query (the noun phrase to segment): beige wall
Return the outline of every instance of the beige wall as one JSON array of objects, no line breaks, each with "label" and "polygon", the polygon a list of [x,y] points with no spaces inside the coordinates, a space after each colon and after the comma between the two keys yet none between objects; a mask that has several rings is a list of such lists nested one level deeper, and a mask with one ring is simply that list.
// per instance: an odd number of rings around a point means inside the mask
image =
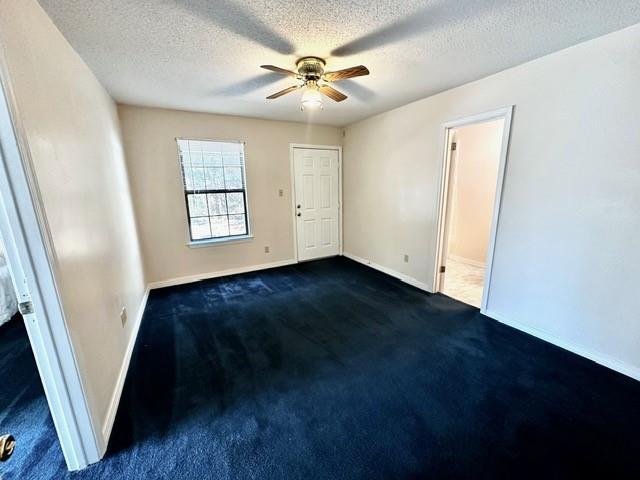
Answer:
[{"label": "beige wall", "polygon": [[489,241],[502,139],[504,119],[465,126],[454,130],[455,140],[457,144],[456,154],[451,166],[450,182],[451,194],[448,213],[449,217],[448,254],[463,260],[469,260],[474,263],[484,264]]},{"label": "beige wall", "polygon": [[[32,0],[3,0],[0,18],[0,40],[19,114],[40,191],[54,252],[54,271],[66,320],[96,432],[99,436],[105,424],[127,347],[132,337],[132,329],[145,289],[141,260],[122,148],[117,111],[114,103],[92,73],[66,41],[37,3]],[[130,321],[123,329],[119,315],[122,305],[128,308]]]},{"label": "beige wall", "polygon": [[[144,258],[145,272],[149,282],[167,281],[172,279],[290,260],[294,257],[289,148],[290,143],[341,145],[342,132],[339,128],[160,109],[120,105],[119,112],[135,210]],[[184,199],[175,137],[245,141],[249,210],[253,239],[239,243],[213,245],[189,249]],[[278,189],[284,190],[284,197],[278,197]],[[270,253],[264,253],[264,246],[270,246]]]},{"label": "beige wall", "polygon": [[[488,301],[489,314],[640,378],[640,297],[637,293],[640,274],[640,249],[636,248],[640,234],[640,144],[638,107],[640,100],[640,25],[636,25],[354,124],[347,128],[344,146],[344,250],[433,287],[438,195],[442,162],[443,123],[512,104],[515,108],[496,244],[493,278]],[[403,253],[409,254],[410,263],[403,263]]]}]

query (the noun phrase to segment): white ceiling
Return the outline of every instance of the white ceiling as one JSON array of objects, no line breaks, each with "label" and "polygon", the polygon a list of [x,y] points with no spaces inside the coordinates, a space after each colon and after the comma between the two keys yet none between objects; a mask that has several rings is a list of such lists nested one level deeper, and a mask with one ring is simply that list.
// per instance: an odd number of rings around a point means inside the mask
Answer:
[{"label": "white ceiling", "polygon": [[[405,103],[457,86],[594,37],[640,22],[640,1],[634,0],[318,0],[39,0],[44,8],[117,102],[302,122],[310,121],[342,126]],[[350,97],[338,105],[327,99],[324,112],[299,112],[300,91],[270,102],[263,97],[291,85],[293,80],[258,68],[265,63],[293,69],[297,58],[306,54],[327,58],[327,71],[363,64],[369,68],[372,75],[333,84]]]}]

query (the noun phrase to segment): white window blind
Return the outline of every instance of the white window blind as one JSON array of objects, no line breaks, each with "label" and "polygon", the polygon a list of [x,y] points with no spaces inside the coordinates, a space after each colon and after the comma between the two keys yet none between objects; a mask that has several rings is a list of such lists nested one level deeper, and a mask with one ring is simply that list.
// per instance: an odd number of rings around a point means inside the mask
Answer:
[{"label": "white window blind", "polygon": [[177,139],[190,237],[192,241],[223,238],[249,235],[249,224],[247,202],[244,144],[240,142],[226,142],[203,140]]}]

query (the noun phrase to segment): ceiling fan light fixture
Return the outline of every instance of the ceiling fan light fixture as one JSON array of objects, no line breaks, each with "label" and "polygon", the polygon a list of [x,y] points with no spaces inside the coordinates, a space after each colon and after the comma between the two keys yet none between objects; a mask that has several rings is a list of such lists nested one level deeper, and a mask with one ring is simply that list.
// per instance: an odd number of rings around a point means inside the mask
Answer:
[{"label": "ceiling fan light fixture", "polygon": [[268,96],[267,100],[272,100],[302,88],[304,89],[301,101],[301,110],[310,109],[323,109],[323,95],[336,102],[341,102],[347,99],[346,95],[332,87],[329,83],[370,74],[369,70],[362,65],[335,71],[325,72],[325,61],[318,57],[303,57],[296,62],[297,72],[272,65],[261,65],[261,68],[284,75],[297,78],[299,83]]},{"label": "ceiling fan light fixture", "polygon": [[323,104],[322,97],[316,86],[307,86],[304,91],[302,96],[301,107],[302,110],[308,109],[313,110],[318,109],[323,110]]}]

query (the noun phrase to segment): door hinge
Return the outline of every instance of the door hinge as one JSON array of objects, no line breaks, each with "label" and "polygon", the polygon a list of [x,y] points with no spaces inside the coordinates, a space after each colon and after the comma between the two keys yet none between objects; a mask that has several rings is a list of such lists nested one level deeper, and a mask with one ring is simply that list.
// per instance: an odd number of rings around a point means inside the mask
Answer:
[{"label": "door hinge", "polygon": [[454,151],[457,149],[457,142],[452,142],[451,145],[451,150]]},{"label": "door hinge", "polygon": [[33,304],[31,301],[25,301],[18,304],[19,311],[22,315],[26,315],[34,313]]},{"label": "door hinge", "polygon": [[444,266],[440,266],[440,268],[439,272],[441,273],[445,273],[446,267]]}]

